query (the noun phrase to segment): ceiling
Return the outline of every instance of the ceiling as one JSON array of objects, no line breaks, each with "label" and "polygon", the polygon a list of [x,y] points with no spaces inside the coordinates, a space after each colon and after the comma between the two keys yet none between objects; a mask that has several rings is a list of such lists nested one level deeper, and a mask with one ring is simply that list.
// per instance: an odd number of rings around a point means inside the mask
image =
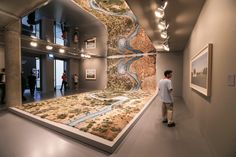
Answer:
[{"label": "ceiling", "polygon": [[[89,24],[90,25],[97,25],[101,26],[101,23],[95,17],[91,15],[86,12],[69,0],[51,0],[48,5],[44,6],[47,0],[39,0],[35,1],[31,0],[0,0],[0,29],[15,20],[25,15],[35,9],[41,7],[36,15],[47,18],[55,19],[59,22],[67,22],[71,26],[81,26]],[[169,0],[167,6],[165,10],[165,19],[169,25],[167,32],[169,37],[169,42],[170,51],[183,51],[184,48],[190,36],[198,17],[205,0]],[[142,27],[143,27],[155,46],[159,45],[164,42],[160,36],[160,32],[157,27],[158,22],[155,17],[154,12],[160,5],[162,2],[162,0],[126,0],[129,5],[131,9],[137,17]]]},{"label": "ceiling", "polygon": [[62,23],[66,22],[69,26],[76,26],[80,27],[84,25],[84,26],[91,25],[96,25],[97,27],[101,26],[104,27],[104,26],[99,20],[89,13],[84,10],[75,3],[70,0],[51,0],[48,5],[45,6],[39,9],[36,13],[37,18],[41,19],[42,18],[53,19],[57,21],[58,22]]},{"label": "ceiling", "polygon": [[[165,10],[165,19],[169,27],[167,31],[169,38],[169,42],[170,51],[183,51],[193,29],[205,0],[168,0],[168,4]],[[159,22],[158,21],[154,13],[157,8],[160,7],[163,2],[163,0],[126,0],[126,1],[131,9],[137,17],[142,27],[143,27],[155,46],[159,45],[164,42],[160,35],[160,31],[157,26]],[[160,52],[164,50],[159,50]]]},{"label": "ceiling", "polygon": [[1,0],[0,3],[0,28],[2,28],[12,22],[19,19],[21,17],[27,14],[33,10],[34,10],[38,7],[40,7],[46,3],[48,1],[46,0]]}]

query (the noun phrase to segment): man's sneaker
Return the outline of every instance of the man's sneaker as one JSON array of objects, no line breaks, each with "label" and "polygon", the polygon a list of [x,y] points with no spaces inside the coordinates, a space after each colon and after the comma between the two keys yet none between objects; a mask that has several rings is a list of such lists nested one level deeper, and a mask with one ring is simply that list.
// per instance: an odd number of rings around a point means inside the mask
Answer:
[{"label": "man's sneaker", "polygon": [[172,123],[168,123],[167,126],[170,127],[175,127],[175,123],[173,121]]},{"label": "man's sneaker", "polygon": [[169,121],[166,119],[161,122],[163,123],[167,123]]}]

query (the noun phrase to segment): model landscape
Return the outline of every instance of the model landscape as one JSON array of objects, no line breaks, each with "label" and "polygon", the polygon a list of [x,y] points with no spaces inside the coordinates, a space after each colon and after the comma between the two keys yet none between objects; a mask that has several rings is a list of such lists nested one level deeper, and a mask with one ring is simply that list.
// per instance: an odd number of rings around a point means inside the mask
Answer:
[{"label": "model landscape", "polygon": [[142,91],[130,92],[118,92],[106,90],[103,91],[91,92],[62,97],[39,102],[24,104],[21,106],[17,106],[16,108],[40,117],[59,123],[65,124],[78,129],[82,131],[90,133],[108,140],[113,141],[114,139],[122,130],[135,116],[144,106],[151,97],[152,96],[150,93]]},{"label": "model landscape", "polygon": [[142,110],[155,94],[156,88],[156,60],[155,49],[145,32],[140,26],[137,21],[136,18],[124,0],[74,0],[78,5],[80,7],[96,17],[106,26],[108,34],[108,41],[107,45],[108,49],[107,66],[107,88],[104,90],[73,95],[34,103],[24,104],[21,106],[17,106],[17,108],[36,116],[73,127],[81,131],[98,136],[109,141],[113,141],[117,136]]}]

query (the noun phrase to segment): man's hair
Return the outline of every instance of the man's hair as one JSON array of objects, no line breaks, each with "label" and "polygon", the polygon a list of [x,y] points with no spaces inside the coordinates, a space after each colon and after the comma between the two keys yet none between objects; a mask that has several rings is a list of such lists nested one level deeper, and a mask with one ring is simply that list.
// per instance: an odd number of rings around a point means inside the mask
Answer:
[{"label": "man's hair", "polygon": [[164,72],[164,76],[167,77],[167,75],[171,74],[172,72],[172,70],[167,70]]}]

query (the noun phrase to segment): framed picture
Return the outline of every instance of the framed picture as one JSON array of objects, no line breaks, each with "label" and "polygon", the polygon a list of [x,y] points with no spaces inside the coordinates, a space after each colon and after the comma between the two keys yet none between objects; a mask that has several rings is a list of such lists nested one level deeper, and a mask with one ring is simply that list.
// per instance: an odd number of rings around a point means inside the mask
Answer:
[{"label": "framed picture", "polygon": [[86,69],[86,80],[96,80],[96,69]]},{"label": "framed picture", "polygon": [[85,42],[85,48],[88,49],[95,49],[96,47],[96,38],[94,37],[95,38],[87,39]]},{"label": "framed picture", "polygon": [[191,59],[190,66],[190,87],[203,94],[206,96],[210,96],[211,80],[211,73],[212,55],[212,51],[213,45],[211,44],[209,44],[206,46],[198,53]]}]

